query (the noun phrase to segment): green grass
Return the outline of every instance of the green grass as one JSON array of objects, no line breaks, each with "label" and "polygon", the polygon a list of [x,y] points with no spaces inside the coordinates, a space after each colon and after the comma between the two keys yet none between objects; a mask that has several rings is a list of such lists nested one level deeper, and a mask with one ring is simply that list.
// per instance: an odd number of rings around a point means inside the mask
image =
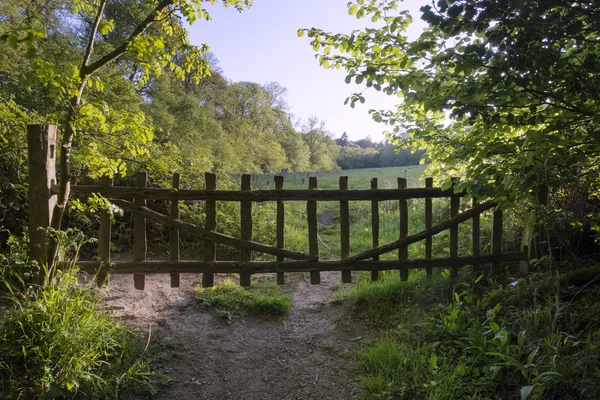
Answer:
[{"label": "green grass", "polygon": [[[414,165],[414,166],[342,170],[298,173],[287,173],[285,176],[284,189],[304,189],[308,188],[309,177],[317,176],[319,189],[335,189],[339,188],[339,178],[342,176],[349,176],[349,188],[354,189],[370,189],[370,178],[378,178],[379,188],[397,188],[397,177],[407,177],[409,187],[413,187],[424,186],[423,173],[426,167],[425,165]],[[263,189],[274,189],[273,174],[257,174],[253,176],[253,187]]]},{"label": "green grass", "polygon": [[242,287],[237,283],[229,279],[227,279],[210,288],[197,288],[197,297],[200,304],[203,308],[216,310],[220,315],[229,320],[234,316],[245,316],[249,314],[258,314],[278,317],[286,314],[291,305],[291,299],[288,295],[284,294],[280,287],[272,283],[258,283],[246,288]]},{"label": "green grass", "polygon": [[80,287],[75,275],[69,272],[62,272],[57,283],[42,292],[30,291],[19,294],[14,299],[15,308],[8,312],[0,321],[0,398],[14,399],[74,397],[101,399],[112,399],[133,392],[139,392],[147,398],[157,391],[143,354],[143,346],[127,328],[108,313],[99,311],[101,300],[92,288]]}]

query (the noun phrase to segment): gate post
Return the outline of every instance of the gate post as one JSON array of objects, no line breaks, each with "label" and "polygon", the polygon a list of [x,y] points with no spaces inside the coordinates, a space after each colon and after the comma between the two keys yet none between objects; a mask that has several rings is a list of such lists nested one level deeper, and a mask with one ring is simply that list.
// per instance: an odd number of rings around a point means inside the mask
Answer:
[{"label": "gate post", "polygon": [[[30,240],[29,252],[32,259],[38,262],[41,269],[48,264],[46,245],[47,238],[44,230],[50,226],[53,210],[57,200],[56,195],[51,194],[51,186],[56,183],[56,146],[57,130],[56,125],[45,124],[27,125],[28,162],[29,166],[29,192],[28,196],[29,204],[29,218],[28,229]],[[42,270],[40,276],[45,275]]]}]

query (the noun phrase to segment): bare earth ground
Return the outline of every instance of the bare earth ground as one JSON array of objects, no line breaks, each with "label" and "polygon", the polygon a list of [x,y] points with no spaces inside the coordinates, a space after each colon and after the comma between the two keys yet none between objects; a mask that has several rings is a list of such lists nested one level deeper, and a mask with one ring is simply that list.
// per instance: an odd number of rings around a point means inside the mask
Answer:
[{"label": "bare earth ground", "polygon": [[180,289],[170,289],[169,275],[147,276],[145,291],[138,291],[133,288],[132,275],[111,276],[106,306],[146,335],[151,329],[151,340],[173,351],[160,361],[161,366],[171,379],[169,385],[159,393],[159,399],[352,399],[361,395],[357,389],[358,371],[351,354],[364,340],[375,337],[379,333],[377,329],[356,317],[348,304],[332,301],[332,296],[337,289],[340,273],[321,273],[321,285],[311,285],[302,274],[287,274],[285,290],[292,298],[292,306],[287,316],[278,320],[262,317],[234,318],[230,325],[215,313],[199,309],[193,297],[192,288],[201,278],[197,275],[182,275]]}]

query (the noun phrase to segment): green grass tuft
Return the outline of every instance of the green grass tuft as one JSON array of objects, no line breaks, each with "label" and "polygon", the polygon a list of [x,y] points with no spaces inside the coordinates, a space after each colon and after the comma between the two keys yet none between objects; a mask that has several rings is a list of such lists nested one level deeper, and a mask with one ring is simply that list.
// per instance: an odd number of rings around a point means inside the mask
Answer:
[{"label": "green grass tuft", "polygon": [[242,287],[238,284],[228,279],[210,288],[199,288],[197,291],[197,296],[201,306],[208,309],[215,309],[223,314],[223,316],[230,319],[233,316],[244,316],[251,313],[273,316],[282,316],[287,313],[291,305],[291,297],[285,294],[280,287],[272,283],[260,284],[255,284],[247,288]]},{"label": "green grass tuft", "polygon": [[128,329],[108,313],[99,311],[101,300],[93,289],[81,288],[74,274],[69,272],[61,272],[57,283],[42,291],[32,291],[24,293],[25,298],[14,301],[16,307],[0,320],[0,398],[22,399],[27,398],[51,398],[80,396],[84,398],[115,398],[127,391],[140,391],[146,395],[155,393],[156,389],[152,382],[153,377],[142,357],[143,349]]}]

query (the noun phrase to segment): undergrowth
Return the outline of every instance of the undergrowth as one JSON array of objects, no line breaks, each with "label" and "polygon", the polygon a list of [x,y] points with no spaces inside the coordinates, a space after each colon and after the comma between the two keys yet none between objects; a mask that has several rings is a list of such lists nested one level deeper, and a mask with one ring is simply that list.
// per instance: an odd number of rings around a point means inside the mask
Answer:
[{"label": "undergrowth", "polygon": [[480,278],[474,282],[466,278],[452,285],[447,274],[427,281],[422,275],[414,274],[409,282],[400,282],[396,273],[386,273],[380,281],[372,283],[361,277],[357,285],[343,291],[340,295],[352,299],[365,316],[394,327],[386,336],[367,345],[356,356],[365,370],[360,382],[366,399],[593,399],[600,398],[600,330],[597,299],[598,291],[592,284],[581,289],[564,286],[564,282],[541,274],[509,282],[500,283]]},{"label": "undergrowth", "polygon": [[242,317],[252,313],[273,316],[282,316],[287,313],[291,305],[291,300],[290,296],[286,295],[280,287],[272,283],[258,283],[246,288],[229,279],[226,279],[210,288],[197,288],[197,297],[200,305],[204,308],[217,310],[224,318],[230,320],[235,316]]},{"label": "undergrowth", "polygon": [[[0,399],[40,399],[44,398],[89,399],[111,399],[137,397],[150,398],[157,392],[157,386],[162,376],[152,373],[148,364],[144,341],[139,340],[128,328],[109,313],[101,310],[101,298],[91,285],[78,282],[76,269],[69,268],[58,272],[52,283],[42,291],[22,276],[17,276],[13,273],[2,276],[3,286],[10,290],[3,296],[9,305],[8,310],[0,316]],[[74,231],[58,232],[63,257],[68,251],[76,255],[83,235]],[[8,265],[30,265],[25,253],[19,253],[17,245],[14,252],[3,254],[3,259],[8,261]]]}]

